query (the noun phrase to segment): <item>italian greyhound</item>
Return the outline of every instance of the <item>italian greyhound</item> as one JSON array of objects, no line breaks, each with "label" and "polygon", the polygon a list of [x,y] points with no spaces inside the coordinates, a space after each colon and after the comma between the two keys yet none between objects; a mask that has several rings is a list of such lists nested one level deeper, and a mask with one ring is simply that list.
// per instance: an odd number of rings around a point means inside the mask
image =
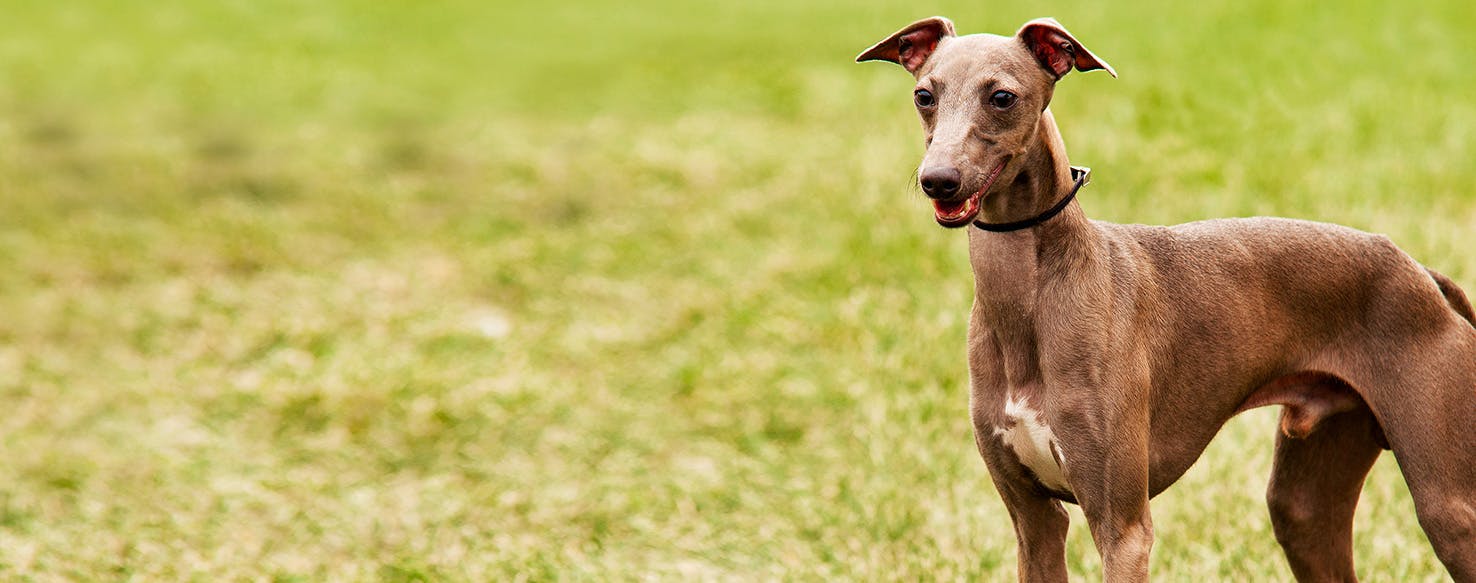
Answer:
[{"label": "italian greyhound", "polygon": [[856,60],[897,62],[915,76],[914,100],[927,140],[918,178],[940,226],[967,229],[976,291],[967,338],[971,411],[976,443],[1015,526],[1021,581],[1067,581],[1064,547],[1069,518],[1061,502],[1080,504],[1110,581],[1146,581],[1153,535],[1149,500],[1181,477],[1229,418],[1252,407],[1282,406],[1267,500],[1274,530],[1297,580],[1353,582],[1352,519],[1364,478],[1382,449],[1392,449],[1412,494],[1418,519],[1443,564],[1457,581],[1476,581],[1476,317],[1463,292],[1449,278],[1423,267],[1385,237],[1330,224],[1275,218],[1219,219],[1172,226],[1122,225],[1088,220],[1074,198],[1087,179],[1087,170],[1072,167],[1048,106],[1057,82],[1070,71],[1114,70],[1051,18],[1028,22],[1012,36],[956,35],[952,22],[938,16],[913,23],[866,50]]}]

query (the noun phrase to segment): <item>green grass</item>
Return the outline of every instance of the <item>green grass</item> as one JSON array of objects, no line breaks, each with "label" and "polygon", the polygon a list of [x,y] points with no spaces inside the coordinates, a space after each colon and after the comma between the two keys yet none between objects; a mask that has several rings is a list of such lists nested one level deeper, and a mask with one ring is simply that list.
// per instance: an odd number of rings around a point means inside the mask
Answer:
[{"label": "green grass", "polygon": [[[699,7],[688,3],[321,2],[57,3],[14,0],[0,19],[0,496],[0,578],[26,580],[209,580],[1010,579],[1014,569],[1012,529],[971,442],[963,355],[964,320],[972,286],[961,233],[937,229],[911,181],[921,147],[904,71],[849,62],[861,49],[917,17],[946,13],[965,31],[1009,32],[1032,16],[1054,15],[1123,75],[1072,74],[1059,87],[1054,108],[1076,162],[1096,169],[1081,204],[1095,218],[1152,224],[1261,213],[1318,219],[1386,233],[1421,261],[1476,289],[1476,101],[1466,61],[1476,49],[1476,16],[1464,2],[1303,7],[1281,2],[982,4],[968,1],[869,7],[770,0]],[[1155,575],[1162,580],[1290,580],[1263,507],[1275,411],[1236,418],[1182,481],[1155,501]],[[1357,559],[1367,579],[1406,581],[1446,578],[1423,537],[1396,466],[1387,454],[1370,476],[1357,519]],[[1068,555],[1074,577],[1097,578],[1101,564],[1077,512]]]}]

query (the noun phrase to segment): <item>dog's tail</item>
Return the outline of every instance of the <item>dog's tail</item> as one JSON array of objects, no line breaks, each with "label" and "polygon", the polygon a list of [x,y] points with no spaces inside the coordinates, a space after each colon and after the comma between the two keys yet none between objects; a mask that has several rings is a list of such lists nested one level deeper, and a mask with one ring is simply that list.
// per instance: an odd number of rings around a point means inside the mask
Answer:
[{"label": "dog's tail", "polygon": [[1439,289],[1449,305],[1466,320],[1476,327],[1476,311],[1463,291],[1453,280],[1433,270],[1426,268],[1427,272],[1437,284]]}]

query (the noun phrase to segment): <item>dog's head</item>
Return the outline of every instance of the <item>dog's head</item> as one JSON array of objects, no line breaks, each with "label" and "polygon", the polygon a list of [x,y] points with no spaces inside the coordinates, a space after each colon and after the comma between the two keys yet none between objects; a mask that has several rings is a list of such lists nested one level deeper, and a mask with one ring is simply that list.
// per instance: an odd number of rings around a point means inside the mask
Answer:
[{"label": "dog's head", "polygon": [[933,201],[937,223],[949,228],[968,225],[979,212],[981,201],[997,185],[1009,184],[1020,168],[1011,164],[1033,144],[1041,116],[1050,102],[1055,83],[1073,69],[1081,71],[1103,69],[1116,76],[1111,66],[1091,53],[1056,21],[1047,18],[1029,21],[1012,37],[983,34],[956,36],[952,22],[942,17],[934,17],[914,22],[858,55],[857,62],[883,60],[900,64],[917,78],[913,99],[925,130],[927,149],[919,169],[919,185]]}]

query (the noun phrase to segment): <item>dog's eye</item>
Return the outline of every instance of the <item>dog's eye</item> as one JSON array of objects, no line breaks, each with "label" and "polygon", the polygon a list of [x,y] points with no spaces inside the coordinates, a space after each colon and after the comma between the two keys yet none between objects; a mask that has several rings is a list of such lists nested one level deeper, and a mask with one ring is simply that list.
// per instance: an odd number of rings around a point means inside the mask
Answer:
[{"label": "dog's eye", "polygon": [[1013,105],[1017,98],[1015,94],[1001,90],[992,94],[989,99],[989,103],[994,107],[1002,110],[1007,109]]},{"label": "dog's eye", "polygon": [[915,104],[920,108],[928,108],[933,107],[936,103],[935,99],[932,93],[925,89],[915,89],[914,96]]}]

